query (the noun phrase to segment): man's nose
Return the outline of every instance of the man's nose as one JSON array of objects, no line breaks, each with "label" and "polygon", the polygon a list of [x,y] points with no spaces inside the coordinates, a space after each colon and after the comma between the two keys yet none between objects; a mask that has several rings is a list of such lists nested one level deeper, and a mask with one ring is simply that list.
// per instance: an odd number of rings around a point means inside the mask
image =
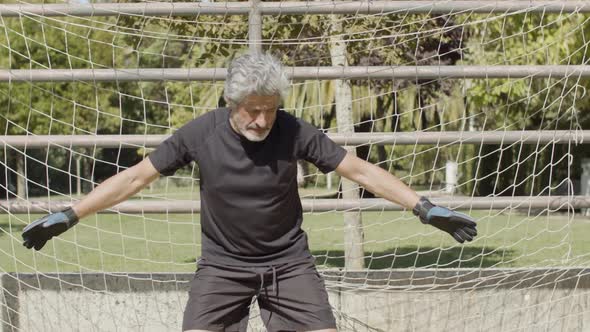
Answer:
[{"label": "man's nose", "polygon": [[267,128],[267,126],[269,122],[266,112],[261,112],[257,115],[256,122],[257,126],[261,128]]}]

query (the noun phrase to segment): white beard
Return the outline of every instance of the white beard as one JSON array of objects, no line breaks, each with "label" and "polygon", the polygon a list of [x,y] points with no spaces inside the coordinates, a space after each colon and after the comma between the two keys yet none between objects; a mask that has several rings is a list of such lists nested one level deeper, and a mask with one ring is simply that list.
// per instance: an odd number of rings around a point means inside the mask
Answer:
[{"label": "white beard", "polygon": [[264,134],[260,135],[255,134],[250,131],[246,129],[247,130],[242,130],[240,131],[243,136],[250,141],[257,142],[264,141],[269,134],[271,130],[267,130]]},{"label": "white beard", "polygon": [[235,131],[236,131],[243,136],[248,140],[254,142],[259,142],[265,140],[269,133],[270,133],[271,129],[269,129],[261,135],[257,135],[257,134],[250,131],[246,128],[242,128],[237,124],[235,119],[232,117],[230,117],[230,122]]}]

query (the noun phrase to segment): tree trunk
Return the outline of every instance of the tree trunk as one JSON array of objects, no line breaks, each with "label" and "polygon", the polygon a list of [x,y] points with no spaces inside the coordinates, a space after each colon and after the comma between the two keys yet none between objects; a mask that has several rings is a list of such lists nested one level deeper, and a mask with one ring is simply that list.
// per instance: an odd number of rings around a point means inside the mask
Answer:
[{"label": "tree trunk", "polygon": [[81,198],[82,193],[81,180],[82,176],[81,167],[81,155],[79,154],[75,154],[76,168],[76,193],[79,199],[80,198]]},{"label": "tree trunk", "polygon": [[[376,118],[375,128],[377,132],[385,132],[385,127],[386,117],[385,119],[386,111],[386,104],[383,96],[379,96],[375,99],[377,100],[376,109],[376,114],[377,120]],[[388,156],[384,145],[377,145],[376,148],[377,149],[379,166],[384,169],[388,171],[388,164],[387,162]]]},{"label": "tree trunk", "polygon": [[17,154],[16,157],[17,184],[17,194],[18,198],[25,199],[29,199],[26,195],[27,190],[26,185],[26,177],[25,160],[26,156],[23,151],[23,154]]},{"label": "tree trunk", "polygon": [[[345,269],[350,270],[364,269],[364,256],[363,245],[364,239],[362,227],[362,219],[360,210],[354,212],[344,212],[345,233],[344,237],[345,247]],[[352,94],[350,81],[338,80],[335,83],[335,97],[337,128],[339,133],[353,133],[354,131],[352,112]],[[330,50],[332,66],[347,66],[346,53],[346,44],[339,36],[342,32],[342,25],[336,16],[332,15],[331,20],[332,28],[330,40]],[[359,199],[359,188],[357,184],[342,177],[342,199]],[[354,147],[346,147],[346,149],[356,155]]]}]

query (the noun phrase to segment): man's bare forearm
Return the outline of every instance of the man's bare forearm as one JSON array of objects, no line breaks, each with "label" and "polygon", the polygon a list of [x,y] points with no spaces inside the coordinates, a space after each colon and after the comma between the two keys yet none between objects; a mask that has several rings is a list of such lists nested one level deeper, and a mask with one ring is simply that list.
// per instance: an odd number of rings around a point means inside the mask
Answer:
[{"label": "man's bare forearm", "polygon": [[395,176],[386,171],[381,168],[363,160],[351,154],[347,154],[336,170],[340,175],[356,182],[371,192],[377,195],[402,206],[408,209],[413,209],[420,198],[417,193],[405,184]]},{"label": "man's bare forearm", "polygon": [[420,196],[413,190],[395,176],[386,171],[381,168],[370,163],[366,163],[365,169],[366,175],[363,177],[364,183],[361,183],[366,189],[373,193],[390,201],[392,201],[408,209],[412,209],[420,199]]},{"label": "man's bare forearm", "polygon": [[90,215],[113,206],[125,200],[142,189],[146,184],[139,181],[128,169],[109,178],[103,182],[81,200],[72,207],[77,216],[81,219],[86,216]]}]

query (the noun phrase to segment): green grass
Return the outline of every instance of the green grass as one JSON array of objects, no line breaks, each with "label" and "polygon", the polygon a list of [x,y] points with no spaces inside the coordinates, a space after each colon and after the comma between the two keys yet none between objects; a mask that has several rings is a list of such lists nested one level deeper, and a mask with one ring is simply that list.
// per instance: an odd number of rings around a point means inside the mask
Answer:
[{"label": "green grass", "polygon": [[[365,239],[366,266],[372,269],[420,267],[538,267],[555,266],[587,266],[590,262],[590,219],[583,217],[570,218],[562,214],[532,216],[516,213],[509,215],[494,211],[471,211],[471,215],[479,220],[477,240],[467,245],[459,245],[447,234],[421,224],[410,213],[394,212],[363,212],[363,220]],[[39,252],[28,250],[21,245],[21,233],[24,226],[42,215],[0,215],[0,271],[87,272],[121,271],[132,272],[189,272],[195,269],[195,258],[200,254],[200,234],[199,215],[123,215],[101,214],[86,218],[73,229],[51,241]],[[304,228],[309,236],[310,246],[320,267],[343,267],[343,231],[342,213],[323,213],[304,216]]]}]

